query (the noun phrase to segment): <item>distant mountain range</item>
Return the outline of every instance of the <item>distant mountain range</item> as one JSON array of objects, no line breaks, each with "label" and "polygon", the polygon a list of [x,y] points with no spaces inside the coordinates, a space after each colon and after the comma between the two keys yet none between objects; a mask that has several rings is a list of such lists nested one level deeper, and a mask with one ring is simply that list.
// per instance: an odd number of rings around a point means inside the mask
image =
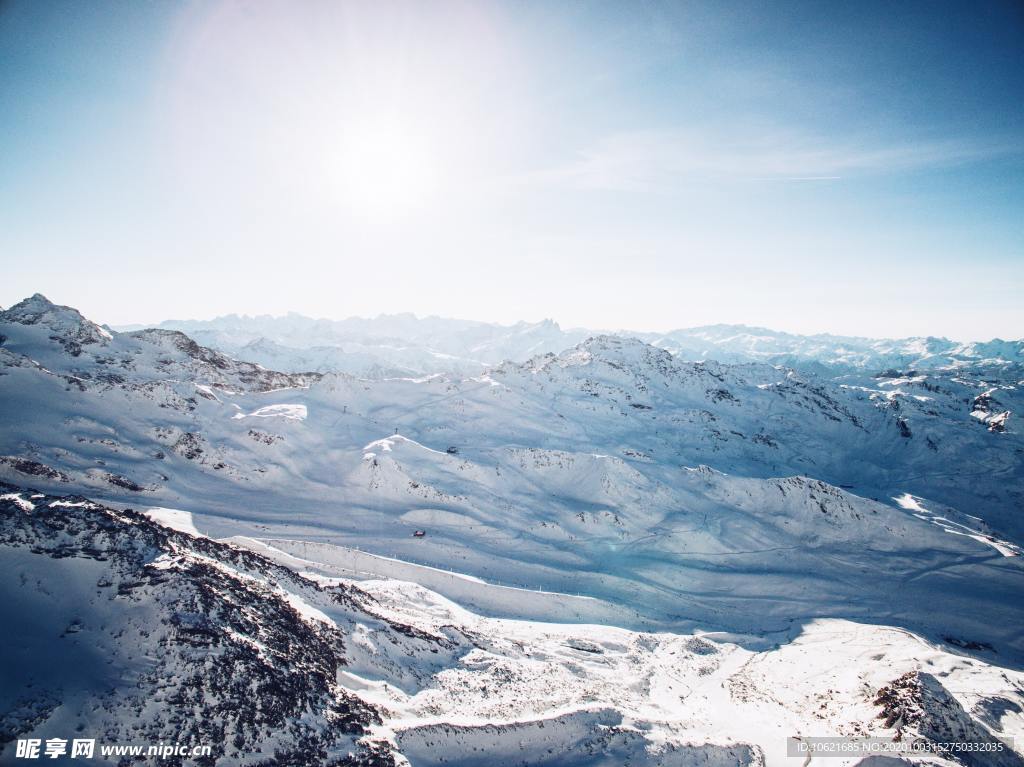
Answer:
[{"label": "distant mountain range", "polygon": [[[565,329],[552,320],[508,325],[431,317],[419,318],[411,314],[382,315],[374,319],[318,320],[292,313],[281,317],[229,315],[206,321],[165,321],[158,328],[184,332],[204,345],[272,369],[290,372],[344,372],[367,378],[411,377],[442,373],[473,375],[504,361],[522,362],[537,354],[560,352],[596,335],[608,334],[636,338],[689,361],[712,360],[731,363],[762,362],[818,371],[828,375],[851,372],[939,368],[968,365],[999,366],[1024,363],[1024,340],[961,343],[934,337],[879,339],[822,334],[805,336],[740,325],[715,325],[675,330],[667,333]],[[141,325],[121,329],[140,330]]]}]

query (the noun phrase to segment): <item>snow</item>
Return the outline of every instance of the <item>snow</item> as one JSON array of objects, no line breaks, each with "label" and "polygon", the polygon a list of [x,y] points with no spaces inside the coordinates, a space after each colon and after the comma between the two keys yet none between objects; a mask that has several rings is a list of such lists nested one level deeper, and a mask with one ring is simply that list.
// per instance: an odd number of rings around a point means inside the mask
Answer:
[{"label": "snow", "polygon": [[[1024,673],[1005,671],[943,651],[902,630],[839,620],[817,620],[806,625],[798,636],[779,646],[759,651],[710,637],[667,633],[640,633],[607,626],[530,622],[480,616],[415,584],[387,580],[359,582],[385,615],[439,636],[454,630],[484,641],[410,692],[372,676],[370,667],[340,673],[340,684],[390,713],[372,737],[397,743],[419,765],[419,733],[440,733],[441,726],[461,728],[464,735],[443,747],[456,764],[460,753],[487,752],[499,760],[513,761],[532,739],[533,726],[541,721],[556,740],[567,723],[598,714],[605,721],[627,722],[642,736],[647,751],[693,744],[752,744],[760,750],[768,766],[789,764],[784,745],[788,736],[887,734],[877,720],[876,690],[906,672],[925,669],[939,677],[966,710],[973,710],[980,701],[1019,697]],[[1024,720],[1008,712],[1001,724],[1005,737],[1024,732]],[[500,736],[502,728],[509,730],[508,742]],[[835,760],[835,765],[851,764],[853,760]],[[615,712],[611,720],[599,712]]]},{"label": "snow", "polygon": [[255,550],[273,560],[307,574],[330,578],[357,579],[363,583],[384,578],[391,582],[408,581],[426,585],[447,598],[456,599],[484,613],[496,615],[509,615],[527,619],[550,620],[557,616],[583,621],[635,622],[637,618],[631,610],[616,607],[593,597],[490,583],[471,575],[379,556],[346,547],[320,543],[277,539],[261,540],[236,536],[226,541]]},{"label": "snow", "polygon": [[263,418],[268,418],[279,417],[287,419],[303,421],[307,419],[308,413],[307,405],[302,404],[276,404],[262,407],[250,413],[237,413],[232,416],[235,419],[252,418],[250,417]]},{"label": "snow", "polygon": [[987,530],[983,522],[977,517],[960,513],[952,509],[946,509],[941,512],[934,512],[922,505],[924,500],[905,493],[894,498],[899,507],[912,511],[917,518],[934,524],[947,533],[967,537],[992,548],[1005,557],[1016,557],[1024,554],[1024,549],[1008,541],[998,539]]},{"label": "snow", "polygon": [[[349,686],[394,713],[376,734],[406,744],[406,734],[443,723],[471,728],[552,720],[556,717],[611,706],[640,724],[649,743],[714,742],[757,742],[769,755],[768,764],[779,764],[779,745],[793,734],[832,734],[855,731],[855,721],[874,728],[873,690],[904,672],[918,667],[949,674],[949,688],[977,691],[965,697],[965,706],[989,696],[1018,695],[997,666],[967,684],[960,681],[961,660],[899,628],[860,625],[844,620],[811,620],[792,637],[781,636],[783,649],[759,649],[756,641],[731,642],[727,635],[704,633],[703,638],[722,658],[709,672],[701,654],[680,667],[680,659],[693,656],[691,635],[660,631],[634,631],[614,627],[630,620],[597,600],[574,601],[572,610],[560,598],[525,590],[494,590],[493,585],[358,552],[345,552],[321,543],[276,540],[268,543],[254,542],[255,549],[328,585],[354,576],[386,616],[436,636],[448,636],[453,628],[472,636],[489,638],[485,648],[462,656],[457,666],[438,672],[432,681],[410,696],[407,687],[376,684],[368,694],[363,681],[381,681],[365,665],[349,669],[363,680]],[[359,633],[352,641],[378,658],[382,645]],[[488,735],[474,741],[479,748],[498,748]],[[751,671],[777,665],[771,676],[751,677]],[[754,697],[738,706],[735,689]],[[772,690],[770,699],[757,694],[757,690]],[[884,664],[869,660],[884,656]]]},{"label": "snow", "polygon": [[[557,353],[600,333],[592,329],[565,329],[550,321],[505,326],[439,318],[384,316],[373,319],[352,318],[334,323],[297,316],[244,318],[226,317],[204,322],[167,322],[162,326],[187,332],[201,342],[239,358],[252,359],[278,371],[332,370],[370,378],[414,378],[440,373],[477,376],[488,366],[510,360],[520,363],[549,352]],[[802,336],[737,325],[719,325],[651,333],[618,330],[619,335],[635,337],[663,348],[686,360],[714,359],[733,363],[783,360],[787,364],[820,364],[840,370],[930,369],[957,364],[1004,364],[1024,361],[1024,345],[1019,340],[964,343],[937,338],[878,339],[822,335]]]},{"label": "snow", "polygon": [[205,385],[201,384],[197,384],[195,387],[198,391],[202,392],[215,400],[218,399],[212,387]]},{"label": "snow", "polygon": [[162,554],[149,563],[149,567],[156,570],[172,570],[180,567],[182,560],[180,557],[173,556],[169,554]]},{"label": "snow", "polygon": [[202,535],[195,526],[193,522],[193,518],[190,512],[174,509],[155,507],[145,509],[144,513],[147,517],[157,523],[175,530],[197,536]]},{"label": "snow", "polygon": [[[951,372],[942,361],[992,358],[982,347],[947,347],[937,338],[901,342],[795,337],[755,329],[701,328],[700,363],[687,363],[695,333],[659,336],[658,347],[620,336],[597,336],[563,352],[567,332],[549,324],[501,334],[469,323],[456,341],[427,321],[387,318],[380,324],[420,336],[406,345],[372,333],[323,352],[302,346],[303,358],[377,366],[368,381],[337,373],[309,381],[225,361],[207,367],[175,333],[97,334],[80,317],[34,301],[42,325],[2,321],[0,397],[18,417],[0,428],[0,478],[15,485],[116,500],[175,530],[231,540],[327,587],[353,582],[373,597],[358,609],[332,600],[333,593],[211,563],[286,600],[311,625],[341,628],[350,662],[339,681],[386,707],[381,734],[407,747],[414,765],[432,764],[432,738],[472,764],[473,747],[486,748],[491,763],[517,763],[519,742],[569,751],[585,742],[619,762],[648,760],[647,748],[754,743],[773,765],[785,737],[878,727],[871,695],[902,672],[920,670],[938,675],[969,713],[999,698],[1020,702],[1024,609],[1021,593],[1021,435],[1008,415],[1024,405],[1019,373],[966,364]],[[436,640],[433,651],[387,631],[386,618],[410,625]],[[832,367],[835,376],[774,366],[782,354]],[[1007,735],[1021,734],[1023,719],[1008,706],[996,719]],[[479,362],[507,350],[514,361],[528,351],[536,356],[483,371]],[[50,337],[63,331],[87,341],[74,356]],[[149,563],[173,572],[187,561],[174,554]],[[708,751],[690,761],[724,762],[723,751]],[[2,496],[26,512],[26,492]],[[93,506],[86,501],[53,501],[48,508]],[[279,339],[296,350],[305,331]],[[465,365],[448,377],[430,365]],[[129,479],[144,491],[110,482],[110,476]]]},{"label": "snow", "polygon": [[920,512],[924,510],[916,498],[908,493],[905,493],[900,496],[894,498],[898,505],[902,508]]},{"label": "snow", "polygon": [[294,594],[279,589],[280,595],[284,597],[288,604],[298,612],[302,618],[308,621],[316,621],[332,627],[335,627],[335,622],[322,611],[312,606],[302,598]]},{"label": "snow", "polygon": [[[947,628],[922,606],[954,572],[977,578],[952,596],[957,633],[980,632],[993,642],[1014,641],[1003,623],[983,628],[968,604],[998,611],[1015,575],[985,559],[1014,560],[1002,554],[1024,530],[1015,506],[1020,438],[1012,429],[996,438],[962,409],[966,394],[992,391],[1001,399],[1021,395],[990,384],[976,389],[942,380],[949,393],[927,403],[897,398],[915,437],[902,438],[888,405],[869,398],[881,389],[873,378],[855,391],[762,365],[690,364],[638,341],[604,337],[564,353],[492,369],[488,381],[364,381],[332,374],[304,389],[254,391],[239,380],[225,391],[218,382],[175,367],[172,376],[151,380],[159,366],[144,346],[129,384],[67,390],[67,380],[23,365],[5,368],[0,394],[32,417],[0,431],[0,455],[19,455],[26,443],[39,444],[38,461],[68,474],[71,484],[54,480],[48,487],[115,498],[125,505],[203,511],[201,529],[212,536],[321,541],[361,552],[342,557],[351,569],[388,572],[380,561],[399,561],[403,575],[462,600],[463,574],[492,584],[487,597],[466,596],[488,614],[509,596],[522,616],[531,613],[517,595],[538,590],[556,595],[569,620],[614,621],[630,627],[712,628],[743,635],[771,631],[821,615],[896,623],[931,636]],[[960,536],[876,498],[891,498],[906,493],[930,500],[925,506],[965,525]],[[945,510],[976,510],[981,497],[989,530]],[[105,481],[104,472],[126,477],[146,488],[144,497]],[[213,387],[218,401],[195,396],[195,384]],[[596,616],[577,595],[598,601],[605,613]],[[904,578],[926,570],[905,596]],[[75,370],[81,358],[64,358],[62,371]],[[702,463],[715,466],[710,473],[682,471]],[[16,470],[0,464],[3,479],[18,480]],[[3,332],[15,340],[20,329],[4,325]],[[837,491],[839,483],[857,488],[854,494]],[[834,563],[816,578],[822,560]]]},{"label": "snow", "polygon": [[395,435],[373,441],[363,447],[362,450],[367,451],[378,449],[384,452],[391,452],[396,445],[401,444],[407,445],[432,453],[443,455],[443,451],[433,449],[425,446],[409,438],[396,433]]},{"label": "snow", "polygon": [[28,500],[22,498],[20,494],[16,493],[8,493],[6,494],[0,495],[0,500],[8,500],[12,501],[24,511],[31,511],[35,509],[35,504]]}]

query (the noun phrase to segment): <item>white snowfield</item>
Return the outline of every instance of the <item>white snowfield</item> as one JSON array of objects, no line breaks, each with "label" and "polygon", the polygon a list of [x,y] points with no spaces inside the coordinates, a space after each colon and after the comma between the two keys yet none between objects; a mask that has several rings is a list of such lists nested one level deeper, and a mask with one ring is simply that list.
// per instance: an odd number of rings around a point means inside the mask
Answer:
[{"label": "white snowfield", "polygon": [[990,534],[979,534],[979,526],[980,518],[961,514],[953,509],[931,510],[925,507],[922,500],[906,493],[894,499],[900,507],[911,511],[920,519],[932,522],[948,534],[963,535],[988,545],[1006,557],[1020,557],[1024,552],[1021,547],[1005,540],[1001,540]]},{"label": "white snowfield", "polygon": [[153,521],[172,529],[194,535],[201,535],[193,523],[192,515],[190,512],[173,509],[159,508],[147,508],[144,513]]},{"label": "white snowfield", "polygon": [[[227,598],[233,620],[214,646],[218,654],[245,646],[266,669],[279,667],[279,636],[252,618],[285,604],[316,638],[341,637],[346,664],[337,666],[335,696],[353,695],[371,705],[379,718],[361,740],[395,748],[397,764],[424,765],[522,764],[533,765],[760,765],[819,764],[787,758],[787,737],[862,736],[939,739],[946,733],[969,742],[995,744],[1024,736],[1024,674],[925,641],[901,629],[834,619],[811,620],[793,635],[754,649],[716,633],[641,632],[605,625],[484,617],[420,585],[394,579],[284,578],[265,563],[209,549],[191,538],[167,541],[167,551],[144,566],[160,575],[149,583],[136,577],[125,584],[130,602],[104,592],[119,576],[108,557],[39,557],[45,546],[62,547],[43,526],[39,540],[5,539],[4,561],[25,575],[33,590],[13,589],[0,610],[8,618],[29,608],[28,598],[49,599],[46,623],[73,654],[56,656],[53,670],[32,663],[16,674],[30,680],[57,679],[73,665],[89,668],[88,652],[103,648],[117,664],[102,670],[105,688],[123,685],[138,691],[134,678],[166,656],[152,654],[151,633],[174,625],[180,589],[194,590],[192,577],[217,585],[188,611],[193,621],[204,604]],[[160,705],[130,706],[132,717],[110,721],[111,709],[91,705],[87,686],[64,700],[70,717],[77,708],[108,727],[127,728],[141,715],[161,717]],[[204,666],[195,645],[188,645],[161,677],[155,696],[176,683],[176,672],[201,673]],[[330,565],[277,552],[274,558],[290,567],[328,569]],[[5,661],[27,628],[17,621],[15,635],[0,638]],[[156,513],[157,520],[175,530],[183,519],[174,513]],[[998,760],[978,764],[1019,764],[1020,755],[1010,749]],[[940,756],[915,762],[953,767],[959,762]],[[129,553],[139,542],[126,533],[121,544]],[[268,545],[249,540],[250,550],[275,553]],[[827,759],[822,764],[853,765],[860,759]],[[49,714],[54,732],[63,726],[60,712]],[[555,611],[544,595],[524,594]],[[53,503],[48,507],[82,509],[82,505]],[[311,711],[306,718],[314,725],[323,714]],[[327,549],[309,548],[308,555],[330,554]],[[227,765],[248,763],[243,759],[225,758]],[[205,631],[218,632],[217,626],[199,622]],[[467,578],[468,589],[487,586]],[[261,694],[245,685],[247,698]]]},{"label": "white snowfield", "polygon": [[572,620],[578,622],[599,622],[617,624],[635,624],[643,621],[640,615],[625,607],[621,607],[587,596],[505,586],[460,573],[379,556],[346,547],[314,542],[276,539],[258,540],[237,535],[224,541],[250,549],[310,577],[321,578],[373,579],[382,578],[415,582],[482,614],[530,620]]},{"label": "white snowfield", "polygon": [[[440,638],[471,637],[472,648],[441,669],[422,668],[401,682],[381,668],[403,663],[368,631],[353,636],[362,658],[338,674],[341,685],[386,712],[385,720],[368,738],[394,744],[413,765],[473,764],[478,753],[502,763],[538,764],[569,755],[570,764],[709,764],[789,765],[785,741],[791,737],[894,737],[899,727],[880,722],[879,692],[903,675],[921,673],[942,682],[944,723],[965,736],[1019,739],[1024,735],[1024,675],[941,649],[904,630],[831,619],[812,620],[791,640],[759,651],[730,642],[720,635],[635,632],[607,625],[557,623],[564,606],[547,595],[524,593],[521,604],[510,599],[508,612],[533,611],[533,621],[483,617],[426,588],[394,577],[411,572],[398,563],[379,563],[372,568],[388,578],[375,581],[367,570],[359,573],[358,587],[372,596],[377,614]],[[330,546],[284,541],[237,541],[291,567],[322,573],[349,569]],[[464,596],[488,591],[488,584],[466,580]],[[852,765],[861,758],[828,759],[821,764]],[[350,582],[321,576],[316,579],[325,584]],[[984,726],[966,712],[981,713]],[[930,764],[955,764],[937,757]]]},{"label": "white snowfield", "polygon": [[[1024,535],[1019,509],[1024,485],[1021,436],[1012,425],[997,433],[970,415],[973,409],[1012,410],[1022,390],[1014,384],[970,383],[972,373],[958,368],[952,377],[888,377],[855,388],[761,364],[688,363],[641,341],[612,337],[593,338],[564,353],[492,368],[485,379],[363,380],[335,374],[317,380],[291,379],[212,356],[185,337],[93,333],[88,319],[36,297],[0,316],[3,403],[25,417],[5,418],[0,433],[0,477],[137,505],[198,511],[215,534],[317,541],[481,578],[494,585],[593,597],[639,616],[627,625],[714,629],[744,634],[779,631],[818,617],[842,617],[901,625],[936,640],[949,635],[1021,652],[1020,609],[1021,558],[1012,556]],[[928,514],[902,508],[893,498],[916,497]],[[949,608],[943,615],[926,606],[937,594]]]},{"label": "white snowfield", "polygon": [[308,415],[307,406],[302,404],[277,404],[262,407],[248,414],[242,413],[237,413],[231,417],[235,419],[252,418],[272,418],[277,417],[302,421],[306,420]]},{"label": "white snowfield", "polygon": [[[824,375],[761,363],[695,362],[637,339],[608,336],[584,339],[571,348],[456,376],[361,379],[340,373],[297,377],[238,362],[167,330],[105,334],[76,312],[36,296],[0,314],[0,481],[142,509],[164,525],[235,542],[309,576],[355,580],[377,599],[378,609],[453,644],[420,669],[357,626],[342,626],[352,661],[341,681],[389,711],[379,736],[392,739],[413,765],[481,763],[572,764],[779,764],[787,736],[878,731],[878,690],[909,671],[923,673],[918,692],[960,724],[999,737],[1020,733],[1024,658],[1024,440],[1018,426],[1024,375],[1010,348],[937,350],[931,341],[891,353],[922,368],[867,372],[852,345],[847,366]],[[728,342],[762,350],[775,342],[730,333]],[[545,349],[523,328],[522,348]],[[438,329],[431,351],[450,354]],[[708,349],[718,348],[719,330],[706,329]],[[486,337],[471,354],[488,360]],[[335,620],[328,603],[310,606]]]},{"label": "white snowfield", "polygon": [[[387,614],[439,636],[455,631],[474,638],[478,646],[412,690],[353,672],[343,672],[341,684],[390,713],[373,735],[396,743],[412,764],[472,764],[472,753],[488,753],[507,764],[524,757],[529,765],[547,749],[579,752],[577,764],[819,764],[786,757],[787,737],[895,735],[879,721],[878,691],[906,673],[921,672],[937,677],[961,711],[952,706],[946,715],[956,724],[969,719],[963,712],[984,710],[988,700],[1021,701],[1024,676],[945,652],[902,630],[838,620],[818,620],[807,625],[799,636],[779,647],[758,652],[710,636],[633,632],[600,625],[570,625],[482,618],[414,584],[388,580],[360,582]],[[992,730],[1007,739],[1024,737],[1024,716],[1013,704],[990,720]],[[591,718],[621,731],[605,741],[593,734]],[[861,760],[827,758],[820,764],[851,765]],[[576,738],[594,739],[592,757]],[[937,758],[934,764],[954,764]]]}]

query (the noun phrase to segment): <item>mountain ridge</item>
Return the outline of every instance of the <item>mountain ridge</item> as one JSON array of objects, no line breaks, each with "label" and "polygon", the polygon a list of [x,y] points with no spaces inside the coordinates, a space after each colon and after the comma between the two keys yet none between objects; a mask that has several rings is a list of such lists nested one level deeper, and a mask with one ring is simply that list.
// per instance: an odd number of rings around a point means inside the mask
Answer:
[{"label": "mountain ridge", "polygon": [[[174,527],[252,551],[275,598],[267,615],[244,624],[218,618],[222,597],[244,590],[232,574],[207,598],[207,619],[177,608],[156,583],[146,601],[167,640],[196,626],[204,638],[229,630],[258,643],[267,631],[282,642],[301,641],[305,628],[280,634],[293,597],[328,617],[338,629],[305,638],[337,667],[337,695],[323,685],[309,691],[322,713],[349,694],[376,708],[377,718],[359,715],[360,736],[349,742],[326,715],[298,730],[292,713],[279,729],[291,748],[348,742],[354,758],[375,743],[375,757],[438,765],[438,747],[472,760],[488,752],[500,763],[606,765],[601,754],[640,765],[773,765],[781,734],[811,732],[820,712],[842,733],[876,732],[879,710],[913,712],[907,736],[936,738],[945,726],[971,733],[975,740],[1021,732],[1011,706],[1024,706],[1024,445],[1015,415],[1023,404],[1015,370],[967,364],[953,369],[831,377],[756,361],[693,360],[633,337],[603,334],[473,373],[368,379],[339,372],[282,374],[211,351],[178,330],[113,331],[74,346],[86,320],[38,299],[0,318],[0,515],[17,531],[0,543],[11,563],[0,586],[52,607],[65,627],[93,633],[97,617],[80,616],[54,596],[47,570],[108,567],[92,563],[89,526],[108,518],[128,555],[133,524],[146,540],[156,532],[123,509],[139,508]],[[132,561],[157,578],[182,578],[183,593],[203,593],[210,544],[172,536],[179,548]],[[355,584],[372,597],[346,618],[310,584]],[[48,703],[22,686],[30,705],[15,711],[20,733]],[[714,712],[740,711],[758,726],[742,733]],[[273,742],[271,729],[241,730],[241,747]],[[45,538],[37,530],[87,526],[83,539]],[[126,703],[110,721],[111,732],[129,732]],[[224,647],[234,654],[254,645],[227,631]],[[252,677],[278,673],[250,656]],[[100,642],[116,663],[140,662]],[[225,567],[244,555],[215,548]],[[924,671],[917,659],[927,657],[947,678]],[[85,586],[113,577],[89,570]],[[541,751],[522,750],[520,742],[543,743]]]},{"label": "mountain ridge", "polygon": [[[885,339],[822,333],[803,335],[744,325],[716,324],[658,332],[564,328],[550,318],[537,323],[519,322],[511,325],[405,314],[382,314],[375,318],[313,319],[293,312],[281,317],[232,315],[201,321],[166,321],[158,325],[198,335],[204,344],[235,354],[254,353],[259,361],[291,372],[311,361],[319,372],[342,371],[364,376],[417,375],[437,373],[472,374],[507,360],[520,362],[537,353],[559,352],[597,334],[636,337],[689,360],[714,359],[723,362],[757,361],[821,370],[827,373],[878,372],[887,369],[937,368],[984,364],[991,366],[1024,365],[1024,339],[961,342],[934,336]],[[273,352],[258,350],[261,340],[274,345]],[[302,341],[295,334],[300,328],[306,335]],[[311,356],[308,351],[311,346],[318,350]]]}]

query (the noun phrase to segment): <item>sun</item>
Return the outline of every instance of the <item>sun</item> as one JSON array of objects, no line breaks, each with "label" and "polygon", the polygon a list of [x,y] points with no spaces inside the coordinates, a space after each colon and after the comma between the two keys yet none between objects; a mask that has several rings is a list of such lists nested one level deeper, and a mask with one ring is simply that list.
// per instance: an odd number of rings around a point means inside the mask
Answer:
[{"label": "sun", "polygon": [[438,176],[429,140],[412,125],[391,121],[367,121],[350,127],[342,133],[340,150],[334,171],[341,202],[354,213],[370,216],[388,216],[410,212],[425,207],[436,190]]}]

